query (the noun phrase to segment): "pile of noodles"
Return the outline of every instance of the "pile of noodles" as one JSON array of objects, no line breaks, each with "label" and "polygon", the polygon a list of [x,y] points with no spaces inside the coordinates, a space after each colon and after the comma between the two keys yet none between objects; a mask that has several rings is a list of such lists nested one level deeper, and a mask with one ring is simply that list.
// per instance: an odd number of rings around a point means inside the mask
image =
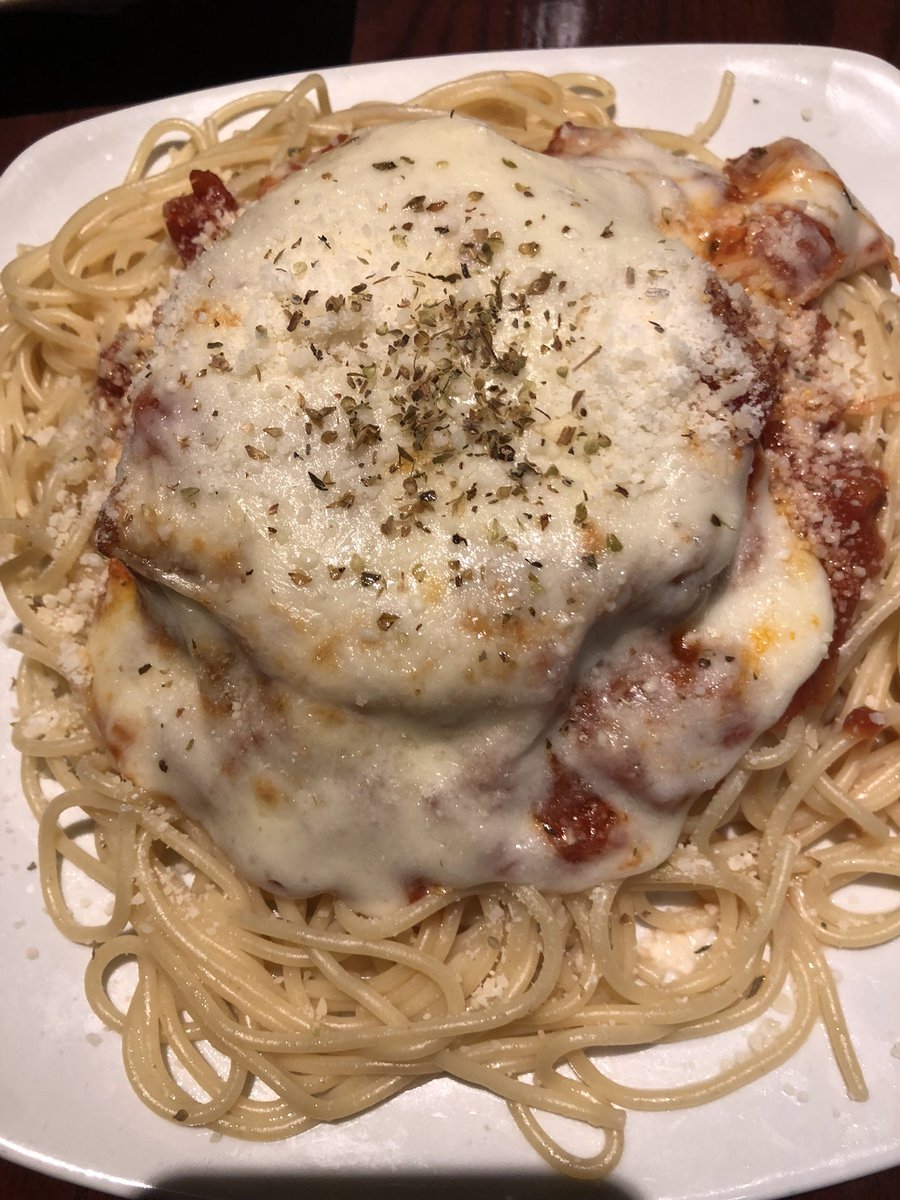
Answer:
[{"label": "pile of noodles", "polygon": [[[178,265],[161,220],[162,201],[186,191],[187,171],[199,165],[219,172],[242,203],[284,157],[300,159],[361,127],[441,109],[479,117],[526,146],[542,149],[559,123],[610,124],[614,89],[600,78],[509,73],[477,76],[436,89],[404,106],[374,103],[332,113],[323,81],[313,75],[291,92],[262,92],[226,105],[198,125],[170,119],[147,132],[123,184],[84,206],[47,246],[27,250],[3,272],[1,303],[3,585],[19,626],[11,641],[21,654],[13,744],[21,754],[24,793],[40,824],[40,871],[47,908],[66,937],[95,947],[86,974],[86,996],[100,1019],[121,1033],[127,1074],[143,1102],[164,1117],[249,1139],[279,1138],[360,1112],[420,1080],[446,1074],[503,1096],[523,1133],[544,1157],[569,1174],[590,1178],[611,1170],[621,1153],[627,1111],[685,1107],[712,1100],[770,1071],[794,1052],[817,1021],[823,1021],[851,1097],[866,1095],[825,948],[871,946],[900,934],[900,911],[864,913],[841,904],[841,890],[859,880],[896,879],[900,870],[900,682],[898,672],[900,585],[896,517],[900,495],[900,429],[895,410],[900,384],[900,307],[883,280],[864,275],[832,286],[822,306],[858,359],[859,397],[853,408],[862,441],[890,479],[890,496],[880,518],[887,554],[884,581],[873,589],[840,656],[838,692],[825,710],[794,719],[781,736],[761,739],[688,821],[682,844],[663,866],[644,875],[565,897],[499,885],[429,895],[386,917],[363,916],[329,895],[303,901],[272,896],[244,882],[198,826],[121,779],[95,735],[84,701],[83,639],[105,568],[91,546],[92,525],[109,481],[108,437],[91,402],[99,353],[131,311],[156,299]],[[789,1012],[760,1044],[700,1082],[656,1089],[625,1086],[597,1068],[595,1051],[701,1037],[754,1023],[786,996]],[[598,1130],[596,1155],[567,1154],[542,1126],[546,1112],[574,1118]],[[703,144],[724,111],[731,81],[727,77],[715,113],[690,139],[652,133],[662,143],[711,159]],[[877,738],[844,732],[843,716],[863,705],[883,715]],[[102,900],[96,924],[72,903],[73,883],[88,876]],[[665,945],[687,949],[693,970],[669,970]],[[137,981],[128,1000],[113,985],[127,961]]]}]

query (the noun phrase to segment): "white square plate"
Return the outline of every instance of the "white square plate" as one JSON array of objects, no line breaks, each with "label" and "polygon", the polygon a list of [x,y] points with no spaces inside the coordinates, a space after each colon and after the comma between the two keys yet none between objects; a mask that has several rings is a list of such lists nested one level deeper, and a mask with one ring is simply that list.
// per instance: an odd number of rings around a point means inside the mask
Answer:
[{"label": "white square plate", "polygon": [[[364,1116],[276,1144],[241,1143],[165,1123],[144,1109],[125,1081],[117,1037],[102,1028],[87,1007],[80,984],[87,951],[64,942],[45,914],[33,865],[35,832],[18,787],[18,764],[4,733],[0,755],[0,969],[5,1004],[0,1029],[0,1152],[26,1165],[125,1197],[152,1187],[206,1197],[317,1196],[337,1199],[377,1185],[379,1195],[537,1198],[585,1193],[544,1166],[522,1140],[500,1101],[449,1081],[426,1083]],[[799,46],[708,46],[692,45],[494,53],[343,68],[325,72],[336,108],[371,98],[401,99],[471,71],[501,68],[596,72],[617,87],[619,121],[689,132],[709,111],[726,67],[738,76],[734,100],[712,147],[725,155],[790,134],[818,148],[889,233],[900,235],[900,74],[884,62],[855,53]],[[624,1158],[602,1195],[629,1200],[765,1200],[900,1163],[900,944],[833,956],[849,1021],[872,1097],[863,1105],[848,1101],[820,1029],[782,1070],[728,1098],[697,1110],[629,1116]],[[199,117],[225,101],[257,87],[246,82],[140,106],[61,130],[28,149],[0,179],[0,263],[13,258],[18,244],[44,242],[82,202],[119,181],[142,132],[163,116]],[[618,1060],[617,1071],[631,1079],[661,1081],[714,1066],[748,1035],[742,1031],[731,1044],[691,1043]],[[265,80],[266,87],[290,87],[294,76]],[[4,651],[0,662],[13,674],[13,655]]]}]

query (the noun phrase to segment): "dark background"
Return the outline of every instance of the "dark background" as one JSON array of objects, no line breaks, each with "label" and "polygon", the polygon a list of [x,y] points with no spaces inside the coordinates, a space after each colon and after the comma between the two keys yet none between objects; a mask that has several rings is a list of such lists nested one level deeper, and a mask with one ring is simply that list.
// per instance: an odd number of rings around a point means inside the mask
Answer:
[{"label": "dark background", "polygon": [[353,35],[354,0],[206,0],[81,0],[74,4],[0,6],[0,113],[7,116],[84,107],[130,104],[239,80],[348,63]]},{"label": "dark background", "polygon": [[660,42],[769,42],[832,45],[874,54],[900,66],[900,0],[235,0],[12,0],[0,0],[0,116],[128,104],[237,80],[344,64],[449,52],[577,45],[640,44]]}]

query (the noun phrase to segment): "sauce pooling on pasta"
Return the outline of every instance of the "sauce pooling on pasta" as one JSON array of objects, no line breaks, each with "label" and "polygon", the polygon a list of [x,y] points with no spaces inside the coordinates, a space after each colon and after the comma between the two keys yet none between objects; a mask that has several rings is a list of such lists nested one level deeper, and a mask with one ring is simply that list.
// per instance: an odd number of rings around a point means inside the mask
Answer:
[{"label": "sauce pooling on pasta", "polygon": [[661,227],[652,189],[600,154],[587,164],[528,152],[472,122],[441,118],[367,131],[285,179],[194,257],[159,310],[148,360],[129,388],[132,418],[97,540],[115,568],[90,644],[97,721],[126,776],[171,798],[203,823],[249,879],[299,895],[334,890],[367,909],[399,903],[426,884],[462,887],[502,879],[567,892],[658,864],[674,846],[688,802],[716,784],[758,735],[774,723],[829,650],[834,620],[826,571],[769,492],[770,465],[759,442],[778,398],[777,371],[759,336],[755,299]]}]

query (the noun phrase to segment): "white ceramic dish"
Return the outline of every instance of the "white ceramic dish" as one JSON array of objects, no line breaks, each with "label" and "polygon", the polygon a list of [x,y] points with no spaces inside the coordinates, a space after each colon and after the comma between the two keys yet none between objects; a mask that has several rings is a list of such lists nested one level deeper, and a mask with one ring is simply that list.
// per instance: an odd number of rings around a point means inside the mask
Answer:
[{"label": "white ceramic dish", "polygon": [[[17,766],[7,741],[0,758],[0,963],[6,1009],[0,1027],[0,1153],[26,1165],[124,1197],[155,1188],[206,1197],[315,1196],[349,1196],[376,1183],[379,1195],[532,1197],[569,1195],[571,1187],[539,1162],[519,1136],[500,1101],[449,1082],[434,1082],[407,1093],[366,1116],[280,1144],[248,1144],[213,1138],[207,1132],[177,1128],[152,1116],[133,1095],[122,1072],[118,1040],[90,1014],[80,988],[86,950],[65,943],[45,915],[34,870],[34,829],[18,791]],[[624,1159],[602,1195],[621,1200],[765,1200],[900,1163],[900,945],[835,957],[843,998],[872,1097],[865,1105],[848,1101],[820,1030],[784,1069],[735,1095],[699,1110],[630,1116]],[[604,74],[618,87],[620,121],[688,131],[708,112],[725,67],[738,75],[734,101],[713,147],[726,155],[786,134],[803,138],[821,150],[890,233],[900,234],[896,189],[900,180],[900,73],[881,61],[849,52],[791,46],[673,46],[539,51],[432,59],[327,71],[336,106],[376,97],[398,99],[471,71],[512,65],[544,71],[589,70]],[[119,179],[141,134],[155,120],[171,114],[196,118],[251,86],[239,84],[133,108],[62,130],[25,151],[0,180],[0,263],[13,257],[17,244],[46,241],[78,204]],[[652,1053],[616,1066],[624,1078],[675,1079],[716,1063],[741,1045],[742,1032],[727,1046],[698,1043]],[[265,84],[285,87],[294,79],[282,76]]]}]

